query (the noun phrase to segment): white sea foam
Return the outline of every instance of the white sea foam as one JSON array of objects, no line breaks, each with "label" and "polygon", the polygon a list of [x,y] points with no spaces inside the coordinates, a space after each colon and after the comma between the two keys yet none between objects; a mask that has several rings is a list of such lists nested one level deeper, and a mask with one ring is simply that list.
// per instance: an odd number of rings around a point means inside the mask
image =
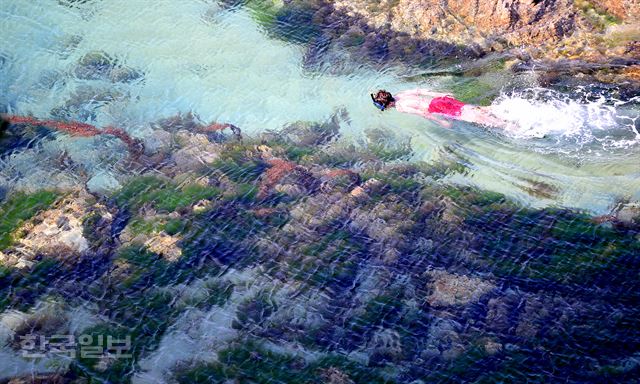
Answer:
[{"label": "white sea foam", "polygon": [[506,131],[508,135],[518,138],[541,138],[546,137],[553,138],[564,143],[571,142],[577,144],[576,148],[592,143],[600,143],[605,146],[614,147],[627,147],[640,144],[640,135],[636,126],[638,122],[638,116],[634,116],[625,110],[625,106],[635,100],[625,102],[610,99],[604,96],[585,95],[583,90],[578,89],[576,94],[572,97],[544,89],[529,89],[514,93],[503,95],[495,100],[492,107],[496,115],[510,123]]}]

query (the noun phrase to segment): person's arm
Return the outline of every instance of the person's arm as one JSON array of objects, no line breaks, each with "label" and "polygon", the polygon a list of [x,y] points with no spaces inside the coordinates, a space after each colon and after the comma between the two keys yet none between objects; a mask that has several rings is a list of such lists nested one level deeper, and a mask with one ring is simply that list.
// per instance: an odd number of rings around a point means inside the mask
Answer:
[{"label": "person's arm", "polygon": [[421,108],[416,108],[412,106],[402,105],[397,105],[396,108],[399,112],[414,114],[428,119],[436,122],[442,126],[442,127],[449,128],[452,126],[451,122],[437,117]]},{"label": "person's arm", "polygon": [[423,113],[422,116],[428,119],[436,122],[445,128],[449,128],[453,127],[451,122],[437,117],[432,114],[428,113]]},{"label": "person's arm", "polygon": [[452,94],[450,93],[435,92],[424,89],[416,88],[417,89],[406,90],[399,93],[398,95],[409,95],[420,96],[437,97],[452,96]]}]

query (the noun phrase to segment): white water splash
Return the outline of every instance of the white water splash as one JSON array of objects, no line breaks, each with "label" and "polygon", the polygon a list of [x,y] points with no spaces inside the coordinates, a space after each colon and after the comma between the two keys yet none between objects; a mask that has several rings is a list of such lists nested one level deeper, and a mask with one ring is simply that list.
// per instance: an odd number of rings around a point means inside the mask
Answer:
[{"label": "white water splash", "polygon": [[634,130],[634,121],[629,121],[625,124],[621,119],[627,116],[622,116],[615,105],[615,100],[609,100],[602,95],[592,100],[583,102],[559,93],[544,89],[528,89],[520,92],[502,96],[495,100],[492,107],[497,116],[511,123],[505,132],[510,135],[517,138],[537,138],[550,137],[570,139],[579,145],[593,142],[603,138],[614,131],[618,135],[624,130],[633,135],[619,138],[629,144],[640,143],[640,136]]}]

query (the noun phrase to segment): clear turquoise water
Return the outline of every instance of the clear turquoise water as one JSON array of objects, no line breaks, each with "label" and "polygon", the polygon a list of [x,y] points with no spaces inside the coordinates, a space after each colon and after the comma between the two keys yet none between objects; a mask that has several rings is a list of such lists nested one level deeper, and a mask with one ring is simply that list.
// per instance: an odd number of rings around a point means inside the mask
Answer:
[{"label": "clear turquoise water", "polygon": [[[596,89],[579,88],[562,91],[539,88],[536,72],[516,74],[489,64],[475,77],[427,75],[428,71],[458,68],[454,65],[424,69],[393,61],[381,64],[340,52],[322,65],[308,66],[309,48],[296,33],[280,40],[255,22],[261,15],[244,7],[224,7],[215,1],[196,0],[0,1],[0,111],[43,118],[73,119],[101,126],[116,125],[138,138],[148,139],[157,120],[193,111],[204,122],[230,122],[254,136],[298,120],[323,121],[341,111],[340,141],[359,144],[374,132],[390,135],[397,143],[410,139],[414,152],[411,161],[463,163],[467,171],[447,174],[418,199],[411,190],[394,190],[349,209],[330,192],[315,192],[308,198],[285,200],[270,219],[253,214],[260,208],[274,209],[275,202],[234,198],[204,214],[180,211],[182,259],[169,261],[142,248],[113,243],[106,253],[89,253],[67,265],[48,255],[28,270],[0,268],[0,381],[12,376],[75,369],[68,377],[100,376],[132,383],[174,383],[172,372],[222,360],[221,351],[227,351],[227,377],[261,377],[263,382],[288,382],[273,377],[298,377],[337,365],[354,377],[395,377],[397,382],[446,382],[476,379],[544,382],[550,380],[573,382],[625,379],[638,369],[638,281],[638,229],[594,224],[590,216],[560,209],[537,210],[529,208],[566,207],[598,214],[608,213],[618,199],[640,200],[640,100],[615,100]],[[31,191],[47,188],[73,189],[86,183],[117,186],[131,177],[126,148],[114,138],[79,138],[60,133],[0,158],[0,192]],[[40,316],[53,328],[71,333],[102,326],[135,333],[140,354],[128,367],[60,358],[26,359],[19,355],[12,332],[28,319]],[[367,95],[378,88],[398,90],[416,87],[469,92],[488,97],[502,117],[515,122],[516,129],[504,132],[458,122],[447,130],[419,117],[374,110]],[[106,235],[122,240],[122,227],[141,220],[167,220],[169,212],[152,213],[130,202],[149,196],[175,198],[181,189],[155,185],[140,194],[105,200],[118,220]],[[463,304],[431,306],[434,275],[447,289],[480,290],[480,298],[453,298]],[[119,74],[83,70],[78,63],[97,50],[118,61]],[[520,206],[485,191],[447,189],[447,182],[505,193]],[[423,188],[404,178],[400,165],[394,188]],[[260,184],[262,176],[254,170],[237,182]],[[11,228],[0,216],[0,229]],[[328,355],[341,358],[320,364]],[[460,63],[482,67],[482,61]]]},{"label": "clear turquoise water", "polygon": [[[468,172],[448,176],[443,181],[501,192],[528,207],[570,207],[596,214],[607,213],[618,199],[640,200],[640,164],[639,100],[621,101],[604,98],[591,90],[575,89],[567,93],[537,87],[537,73],[514,74],[505,70],[489,69],[472,80],[489,95],[499,95],[491,102],[503,116],[516,122],[519,128],[507,133],[459,122],[446,130],[427,120],[391,111],[380,113],[371,106],[368,93],[380,88],[395,90],[419,87],[447,90],[463,87],[470,79],[451,76],[424,76],[426,70],[395,64],[376,65],[353,59],[313,69],[303,66],[308,46],[271,37],[255,22],[256,15],[245,8],[226,8],[214,1],[124,0],[73,2],[3,0],[0,4],[0,107],[5,112],[42,118],[68,118],[102,126],[115,125],[142,139],[150,135],[152,122],[181,113],[195,112],[203,122],[231,122],[251,136],[299,120],[324,121],[341,109],[349,116],[341,122],[341,141],[360,143],[373,130],[381,130],[399,141],[409,138],[414,150],[413,161],[451,159],[467,166]],[[193,268],[191,281],[144,288],[164,290],[185,300],[207,296],[206,282],[224,280],[237,286],[226,305],[205,310],[183,306],[171,320],[158,346],[139,360],[132,381],[139,383],[158,383],[181,361],[211,361],[213,350],[240,336],[231,325],[249,299],[266,290],[296,321],[306,324],[322,323],[322,315],[359,308],[334,308],[333,294],[315,288],[298,297],[297,282],[277,280],[261,265],[237,270],[230,264],[221,278],[212,272],[201,278]],[[0,187],[9,190],[35,190],[45,187],[73,188],[89,180],[118,183],[130,176],[118,161],[126,157],[125,148],[115,140],[71,137],[60,133],[55,138],[5,156],[0,163]],[[598,250],[617,246],[615,235],[609,244],[586,224],[587,234],[570,228],[547,234],[557,221],[553,213],[526,212],[503,223],[500,211],[471,219],[469,227],[480,234],[472,250],[460,249],[459,259],[514,257],[527,263],[539,253],[560,269],[536,267],[556,277],[568,268],[561,259],[572,255],[574,245],[562,235],[581,245],[586,255],[599,262]],[[620,313],[595,334],[607,340],[609,329],[622,329],[615,340],[625,333],[624,323],[637,324],[635,309],[610,299],[605,294],[581,291],[582,298],[565,300],[573,286],[543,286],[547,280],[524,281],[509,277],[495,278],[496,296],[517,314],[523,311],[519,302],[509,302],[516,292],[533,304],[525,310],[535,314],[537,306],[562,308],[545,319],[552,323],[571,314],[574,306],[595,317],[589,330],[603,313]],[[402,266],[381,271],[367,259],[354,282],[363,285],[353,301],[362,305],[375,292],[384,292],[393,282],[414,279],[419,286],[425,276]],[[424,343],[456,343],[446,335],[462,328],[462,321],[473,315],[416,310],[433,336]],[[101,50],[138,75],[119,80],[98,74],[79,75],[78,65],[83,56]],[[8,369],[0,377],[52,370],[52,361],[24,361],[7,348],[0,349],[0,364]],[[445,234],[426,248],[438,268],[448,268],[446,248],[467,247],[465,233]],[[96,299],[71,310],[72,329],[102,322],[104,313],[96,305],[123,307]],[[286,352],[312,362],[323,350],[300,349],[286,342],[267,344],[274,352]],[[84,178],[58,164],[63,154],[88,172]],[[634,272],[635,260],[623,252],[618,264],[631,266],[619,274]],[[2,325],[10,324],[24,314],[8,311],[2,314]],[[349,351],[349,359],[365,361],[366,347]],[[146,298],[124,289],[137,307],[147,305]],[[394,334],[375,334],[378,342],[393,342]],[[402,305],[419,307],[409,291]],[[622,352],[606,361],[625,365]],[[510,331],[505,331],[505,350],[512,341]],[[579,321],[570,335],[582,335]],[[593,278],[605,287],[607,276]],[[533,250],[529,256],[516,253],[520,249]],[[584,220],[568,215],[568,222]],[[426,268],[421,259],[416,268]],[[615,289],[624,289],[617,279]],[[597,251],[587,252],[591,243]],[[635,344],[636,333],[629,333]]]},{"label": "clear turquoise water", "polygon": [[[215,2],[201,1],[162,2],[122,1],[76,3],[78,7],[68,7],[52,2],[4,1],[0,7],[2,34],[2,104],[13,113],[49,117],[52,110],[63,105],[81,88],[87,93],[68,116],[100,125],[116,124],[139,138],[148,133],[148,123],[177,113],[196,112],[203,121],[233,122],[249,134],[279,128],[293,120],[326,120],[337,108],[345,108],[351,120],[340,129],[347,140],[358,139],[367,129],[380,128],[402,137],[410,137],[418,159],[433,160],[449,150],[470,166],[472,172],[454,182],[466,183],[501,192],[534,206],[557,205],[580,208],[599,213],[606,212],[616,198],[640,198],[638,123],[624,117],[634,118],[639,114],[637,101],[614,106],[615,99],[579,103],[576,95],[555,94],[545,100],[531,96],[536,74],[513,75],[504,71],[488,72],[478,78],[483,84],[506,90],[520,83],[518,90],[529,89],[523,97],[511,93],[493,101],[503,114],[521,124],[519,131],[506,133],[460,123],[448,131],[420,118],[392,112],[379,113],[371,107],[367,96],[370,91],[383,87],[392,91],[415,87],[450,89],[462,81],[456,77],[425,77],[419,82],[409,82],[420,70],[396,66],[372,67],[351,62],[337,74],[306,70],[302,65],[305,46],[267,37],[246,9],[224,9]],[[101,79],[87,80],[74,77],[74,67],[85,54],[97,50],[106,52],[121,63],[142,73],[142,77],[126,83]],[[98,149],[85,140],[60,137],[58,145],[70,147],[74,160],[89,164],[97,172],[109,172],[110,162],[90,160]],[[527,193],[530,182],[547,183],[559,192],[551,198],[540,198]],[[110,93],[112,100],[104,100],[103,93]],[[38,181],[24,181],[25,188]],[[546,134],[546,139],[530,138]]]}]

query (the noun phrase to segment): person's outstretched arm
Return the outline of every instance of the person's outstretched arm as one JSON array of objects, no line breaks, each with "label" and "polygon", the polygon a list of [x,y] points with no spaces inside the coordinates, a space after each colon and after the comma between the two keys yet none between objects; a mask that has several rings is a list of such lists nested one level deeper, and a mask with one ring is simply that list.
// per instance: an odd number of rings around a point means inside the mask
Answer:
[{"label": "person's outstretched arm", "polygon": [[398,93],[398,95],[415,95],[420,96],[437,97],[452,96],[452,93],[435,92],[424,89],[418,88],[415,89],[407,90]]}]

